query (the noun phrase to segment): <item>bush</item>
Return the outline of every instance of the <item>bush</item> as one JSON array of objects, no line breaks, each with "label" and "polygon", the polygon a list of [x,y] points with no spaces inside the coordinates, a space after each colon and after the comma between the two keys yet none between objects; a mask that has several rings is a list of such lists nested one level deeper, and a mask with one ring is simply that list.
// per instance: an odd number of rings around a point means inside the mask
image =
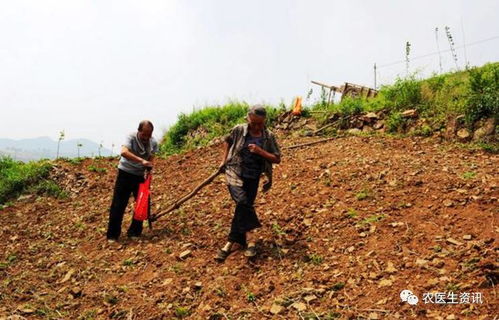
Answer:
[{"label": "bush", "polygon": [[414,76],[409,78],[405,79],[398,78],[393,85],[389,86],[385,86],[381,88],[378,95],[378,99],[382,99],[386,101],[391,110],[400,111],[413,108],[417,109],[421,109],[422,105],[421,81],[416,80]]},{"label": "bush", "polygon": [[33,187],[47,178],[52,167],[49,162],[45,161],[23,163],[14,160],[9,157],[2,157],[0,160],[0,205],[11,199],[16,197],[24,191],[28,190],[28,188]]},{"label": "bush", "polygon": [[402,132],[405,128],[405,121],[406,121],[402,116],[400,112],[394,112],[390,114],[386,120],[386,125],[389,132],[393,133],[398,132]]},{"label": "bush", "polygon": [[[161,152],[166,155],[177,153],[197,147],[205,145],[214,138],[228,133],[232,127],[239,123],[244,123],[248,111],[249,105],[245,103],[232,102],[220,107],[208,107],[195,111],[190,114],[180,114],[177,121],[165,134],[161,143],[160,148]],[[267,126],[272,126],[281,110],[270,106],[266,106],[267,112]]]},{"label": "bush", "polygon": [[472,127],[475,122],[480,119],[494,117],[499,121],[499,63],[487,65],[481,68],[474,68],[469,71],[469,81],[470,95],[468,101],[468,107],[465,113],[465,118],[469,127]]}]

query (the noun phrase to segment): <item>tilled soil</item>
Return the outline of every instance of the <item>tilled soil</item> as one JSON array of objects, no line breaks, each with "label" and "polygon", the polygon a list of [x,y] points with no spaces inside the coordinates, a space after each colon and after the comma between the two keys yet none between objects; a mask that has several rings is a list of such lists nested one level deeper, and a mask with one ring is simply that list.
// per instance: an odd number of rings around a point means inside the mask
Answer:
[{"label": "tilled soil", "polygon": [[[79,164],[58,163],[53,176],[71,195],[66,199],[33,196],[23,197],[0,213],[0,319],[155,319],[397,319],[492,319],[499,314],[497,294],[497,215],[499,211],[499,156],[422,138],[345,137],[312,146],[283,151],[283,162],[275,167],[273,188],[267,193],[258,193],[256,208],[263,227],[258,230],[258,257],[249,261],[240,250],[233,252],[223,264],[212,259],[226,240],[234,206],[222,176],[177,210],[159,220],[138,239],[121,239],[119,243],[107,243],[105,234],[116,172],[117,159],[88,159]],[[191,190],[215,170],[220,160],[221,147],[214,146],[156,161],[153,179],[153,212],[159,213]],[[444,293],[447,304],[424,303],[424,293]],[[410,290],[420,299],[416,306],[401,301],[399,294],[404,288]],[[125,235],[131,217],[131,203],[122,226]],[[281,137],[281,146],[314,140],[292,140]],[[469,292],[475,300],[463,300]],[[457,303],[451,303],[453,294],[457,295]]]}]

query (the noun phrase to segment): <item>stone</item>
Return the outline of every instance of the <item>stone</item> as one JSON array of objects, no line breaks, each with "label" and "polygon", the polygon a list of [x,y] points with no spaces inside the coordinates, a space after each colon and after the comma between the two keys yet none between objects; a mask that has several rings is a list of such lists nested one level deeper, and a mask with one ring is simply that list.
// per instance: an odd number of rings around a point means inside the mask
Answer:
[{"label": "stone", "polygon": [[180,252],[179,258],[182,260],[186,259],[187,257],[191,256],[192,253],[191,250],[187,250],[183,251],[181,254]]},{"label": "stone", "polygon": [[74,287],[70,289],[70,291],[71,295],[75,298],[82,296],[82,289],[79,287]]},{"label": "stone", "polygon": [[448,199],[447,199],[443,201],[443,205],[446,207],[450,207],[454,206],[454,202],[452,200]]},{"label": "stone", "polygon": [[389,279],[384,279],[380,281],[378,285],[380,287],[388,287],[393,285],[393,281]]},{"label": "stone", "polygon": [[378,314],[379,313],[374,312],[370,312],[372,313],[369,313],[369,319],[372,320],[379,320],[380,318]]},{"label": "stone", "polygon": [[385,123],[384,120],[380,120],[382,121],[377,121],[373,126],[374,129],[377,130],[381,129],[383,128]]},{"label": "stone", "polygon": [[406,110],[400,115],[405,118],[416,118],[418,117],[418,113],[416,109],[408,109],[410,110]]},{"label": "stone", "polygon": [[452,238],[447,238],[446,241],[450,244],[456,245],[457,246],[461,246],[462,244],[462,243]]},{"label": "stone", "polygon": [[429,261],[425,259],[423,259],[417,258],[415,264],[418,266],[423,266],[427,265]]},{"label": "stone", "polygon": [[194,289],[197,290],[201,290],[202,288],[202,282],[199,282],[199,281],[194,284]]},{"label": "stone", "polygon": [[470,234],[466,235],[463,235],[463,239],[466,240],[472,240],[472,235],[468,235]]},{"label": "stone", "polygon": [[486,122],[479,128],[474,132],[473,139],[474,141],[478,141],[482,140],[486,137],[493,134],[495,130],[495,124],[496,126],[495,120],[494,118],[490,118],[484,121]]},{"label": "stone", "polygon": [[284,307],[282,306],[277,304],[273,304],[270,309],[270,313],[274,315],[280,314],[284,309]]},{"label": "stone", "polygon": [[393,262],[388,261],[390,262],[387,263],[387,268],[384,270],[388,273],[396,273],[398,271],[395,267],[393,263]]},{"label": "stone", "polygon": [[360,134],[358,133],[363,132],[359,129],[357,128],[353,128],[348,130],[347,129],[347,133],[352,134]]},{"label": "stone", "polygon": [[458,140],[459,140],[464,142],[469,140],[471,136],[471,134],[468,129],[464,128],[457,131],[457,133]]},{"label": "stone", "polygon": [[364,116],[370,119],[377,119],[379,118],[377,114],[373,112],[369,112]]},{"label": "stone", "polygon": [[298,311],[305,311],[307,308],[305,304],[301,302],[296,302],[291,305],[291,306]]}]

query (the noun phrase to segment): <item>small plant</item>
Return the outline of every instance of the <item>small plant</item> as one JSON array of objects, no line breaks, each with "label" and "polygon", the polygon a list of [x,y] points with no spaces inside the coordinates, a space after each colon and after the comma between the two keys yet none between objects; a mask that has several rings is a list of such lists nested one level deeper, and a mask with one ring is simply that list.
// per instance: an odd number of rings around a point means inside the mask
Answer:
[{"label": "small plant", "polygon": [[331,290],[336,291],[338,291],[344,288],[345,287],[345,283],[343,282],[339,282],[335,284],[331,287]]},{"label": "small plant", "polygon": [[350,218],[354,218],[358,216],[358,214],[356,210],[352,208],[349,208],[346,214],[347,217]]},{"label": "small plant", "polygon": [[59,187],[54,181],[48,180],[42,180],[41,182],[29,189],[29,191],[38,194],[46,194],[53,197],[61,199],[64,199],[68,197],[68,193]]},{"label": "small plant", "polygon": [[385,218],[385,215],[381,214],[379,215],[373,215],[369,217],[366,218],[359,223],[361,225],[369,224],[378,222]]},{"label": "small plant", "polygon": [[476,174],[475,172],[465,172],[464,174],[463,172],[462,178],[467,180],[475,178]]},{"label": "small plant", "polygon": [[437,253],[441,252],[443,248],[439,245],[435,245],[432,249],[433,249],[433,251]]},{"label": "small plant", "polygon": [[370,193],[369,190],[363,189],[355,195],[356,199],[360,201],[364,200],[370,197]]},{"label": "small plant", "polygon": [[104,297],[104,302],[111,305],[116,305],[119,301],[118,297],[114,296],[116,295],[109,294]]},{"label": "small plant", "polygon": [[226,293],[224,289],[220,287],[219,287],[214,290],[214,291],[217,296],[221,297],[225,297],[226,295]]},{"label": "small plant", "polygon": [[307,258],[312,264],[317,265],[321,264],[323,261],[323,257],[314,253],[315,254],[309,254]]},{"label": "small plant", "polygon": [[85,311],[83,314],[79,316],[78,320],[92,320],[96,319],[97,315],[97,312],[94,310],[87,310],[89,311]]},{"label": "small plant", "polygon": [[183,271],[183,267],[182,264],[176,263],[178,264],[175,264],[170,268],[174,273],[179,274]]},{"label": "small plant", "polygon": [[[481,142],[483,143],[477,143],[478,147],[487,152],[495,154],[499,154],[499,144],[491,144],[485,143]],[[496,129],[497,132],[499,132],[499,129]]]},{"label": "small plant", "polygon": [[179,318],[184,318],[190,315],[190,312],[188,308],[184,307],[177,307],[175,310],[175,315]]},{"label": "small plant", "polygon": [[123,262],[123,266],[132,266],[136,263],[135,262],[132,258],[127,258],[129,259],[125,259]]},{"label": "small plant", "polygon": [[92,172],[100,173],[104,173],[108,171],[107,170],[106,168],[102,168],[94,166],[95,165],[90,165],[89,167],[88,165],[88,170]]},{"label": "small plant", "polygon": [[284,235],[286,234],[282,229],[279,224],[275,223],[273,224],[272,225],[272,229],[274,233],[278,236]]},{"label": "small plant", "polygon": [[460,285],[455,283],[449,283],[448,285],[447,283],[446,290],[450,292],[455,292],[459,291],[460,287]]},{"label": "small plant", "polygon": [[252,302],[256,301],[256,297],[255,296],[252,292],[248,292],[246,296],[248,302]]},{"label": "small plant", "polygon": [[393,133],[403,131],[405,127],[405,120],[402,116],[400,112],[395,112],[390,114],[386,121],[386,126],[387,124],[388,131]]}]

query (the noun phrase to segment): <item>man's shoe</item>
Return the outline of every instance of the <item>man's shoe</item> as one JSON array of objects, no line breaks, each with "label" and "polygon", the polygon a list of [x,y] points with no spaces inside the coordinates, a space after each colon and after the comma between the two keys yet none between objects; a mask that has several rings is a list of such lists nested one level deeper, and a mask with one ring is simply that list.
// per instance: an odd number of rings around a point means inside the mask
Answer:
[{"label": "man's shoe", "polygon": [[257,253],[256,248],[256,246],[250,246],[245,250],[244,254],[246,257],[251,258],[255,257]]},{"label": "man's shoe", "polygon": [[215,260],[218,262],[224,262],[229,255],[230,255],[231,251],[229,249],[229,251],[221,249],[220,249],[217,255],[216,257],[215,255]]}]

